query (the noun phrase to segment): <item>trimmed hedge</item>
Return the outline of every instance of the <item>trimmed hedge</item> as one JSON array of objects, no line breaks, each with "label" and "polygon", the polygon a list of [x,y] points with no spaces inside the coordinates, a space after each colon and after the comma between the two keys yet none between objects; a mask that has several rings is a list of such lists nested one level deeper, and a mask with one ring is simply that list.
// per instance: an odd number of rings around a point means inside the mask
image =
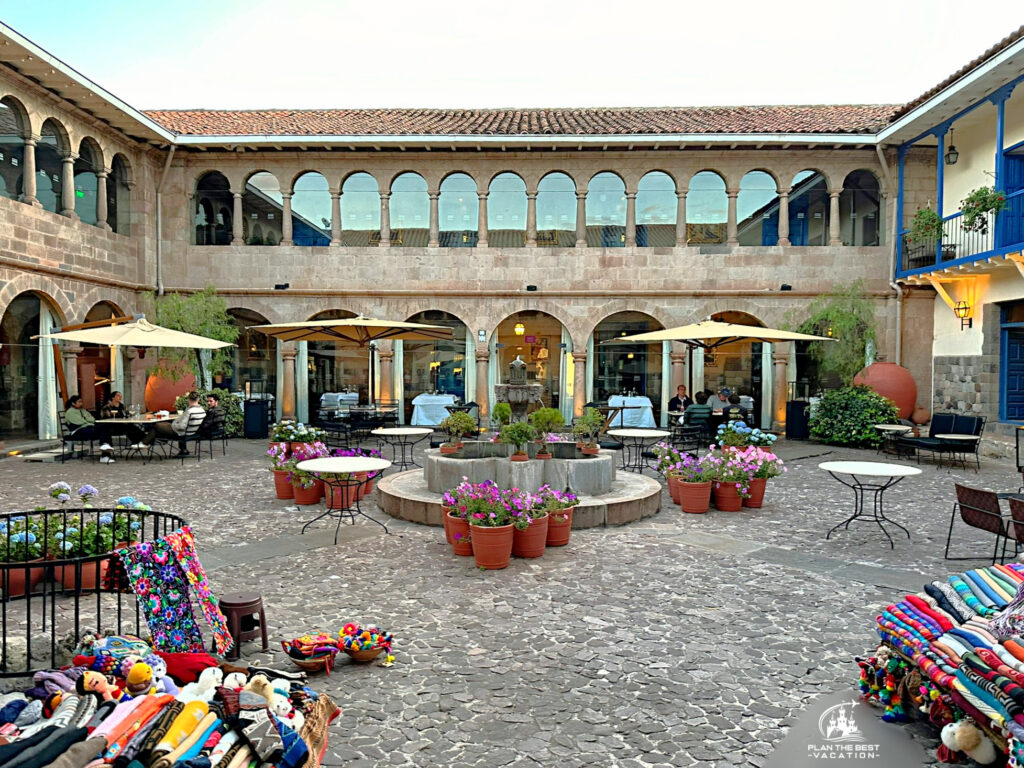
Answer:
[{"label": "trimmed hedge", "polygon": [[863,447],[879,447],[883,440],[883,434],[873,426],[877,424],[898,424],[898,410],[893,402],[864,385],[855,385],[827,392],[817,405],[809,424],[811,438],[830,444]]}]

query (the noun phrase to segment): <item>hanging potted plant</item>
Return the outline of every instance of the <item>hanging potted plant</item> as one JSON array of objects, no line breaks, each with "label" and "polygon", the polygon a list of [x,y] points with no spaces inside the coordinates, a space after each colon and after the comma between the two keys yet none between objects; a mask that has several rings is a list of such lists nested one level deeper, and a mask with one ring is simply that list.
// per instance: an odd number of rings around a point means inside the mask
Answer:
[{"label": "hanging potted plant", "polygon": [[998,191],[991,187],[982,187],[973,190],[961,201],[960,208],[962,212],[961,225],[964,232],[976,232],[982,235],[988,234],[990,214],[994,216],[1006,207],[1006,197],[1004,192]]},{"label": "hanging potted plant", "polygon": [[578,503],[578,497],[567,488],[564,492],[557,491],[545,485],[538,491],[539,501],[537,505],[537,510],[546,512],[548,517],[548,530],[546,543],[547,547],[556,546],[566,546],[569,541],[574,509]]},{"label": "hanging potted plant", "polygon": [[918,245],[933,244],[943,236],[943,221],[939,214],[928,206],[917,210],[912,220],[907,236],[908,241]]},{"label": "hanging potted plant", "polygon": [[512,554],[517,557],[526,558],[534,558],[542,556],[545,550],[549,520],[547,513],[543,508],[540,496],[516,489],[512,489],[501,494],[503,505],[508,507],[513,528],[513,539]]},{"label": "hanging potted plant", "polygon": [[550,459],[552,455],[548,450],[546,441],[549,435],[564,425],[564,418],[559,410],[552,408],[541,408],[529,415],[528,419],[537,432],[539,445],[536,458],[541,460]]},{"label": "hanging potted plant", "polygon": [[509,565],[513,543],[513,527],[510,513],[501,502],[500,494],[496,501],[489,496],[482,496],[471,501],[468,510],[469,535],[475,560],[477,567],[486,570],[496,570],[505,568]]},{"label": "hanging potted plant", "polygon": [[287,442],[272,442],[270,447],[266,454],[271,463],[270,470],[273,476],[276,495],[278,499],[294,499],[294,493],[289,476],[290,470],[289,460],[290,454]]},{"label": "hanging potted plant", "polygon": [[749,495],[743,499],[742,506],[750,508],[760,508],[763,502],[767,481],[772,478],[779,476],[787,471],[782,460],[776,455],[770,451],[757,446],[751,446],[739,455],[740,459],[754,467],[753,476],[749,485]]},{"label": "hanging potted plant", "polygon": [[439,446],[442,455],[449,455],[454,454],[462,447],[461,438],[465,435],[474,431],[476,427],[475,421],[468,413],[461,411],[455,411],[440,422],[439,428],[448,435],[448,441]]},{"label": "hanging potted plant", "polygon": [[577,418],[573,428],[573,434],[584,441],[581,450],[584,455],[599,455],[598,437],[604,425],[604,417],[596,408],[585,408],[581,416]]},{"label": "hanging potted plant", "polygon": [[526,444],[535,436],[535,430],[531,425],[525,422],[516,422],[505,425],[501,429],[499,435],[500,442],[507,444],[513,445],[515,449],[511,457],[511,461],[516,462],[525,461],[529,458],[524,449]]}]

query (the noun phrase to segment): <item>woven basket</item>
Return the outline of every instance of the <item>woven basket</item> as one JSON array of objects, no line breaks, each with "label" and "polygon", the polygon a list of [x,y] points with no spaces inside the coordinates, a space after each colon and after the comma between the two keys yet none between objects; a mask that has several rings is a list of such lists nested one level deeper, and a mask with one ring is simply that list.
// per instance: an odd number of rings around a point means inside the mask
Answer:
[{"label": "woven basket", "polygon": [[349,655],[354,662],[365,663],[374,660],[384,650],[383,646],[371,649],[361,650],[343,649],[345,653]]},{"label": "woven basket", "polygon": [[282,641],[282,645],[288,658],[298,667],[307,672],[313,673],[323,671],[329,676],[333,668],[336,654],[331,652],[321,656],[300,659],[292,656],[288,652],[288,645]]}]

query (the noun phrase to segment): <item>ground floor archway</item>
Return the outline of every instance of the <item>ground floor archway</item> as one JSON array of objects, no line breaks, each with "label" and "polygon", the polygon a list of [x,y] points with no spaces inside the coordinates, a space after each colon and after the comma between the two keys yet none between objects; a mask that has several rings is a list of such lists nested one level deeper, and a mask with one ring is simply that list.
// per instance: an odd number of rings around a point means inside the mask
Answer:
[{"label": "ground floor archway", "polygon": [[572,419],[574,383],[571,336],[561,322],[550,314],[536,310],[523,310],[510,315],[500,322],[491,336],[489,399],[494,402],[494,384],[506,382],[508,376],[509,364],[518,357],[527,364],[527,380],[542,386],[541,398],[543,406],[559,409],[567,422]]},{"label": "ground floor archway", "polygon": [[61,319],[52,301],[44,294],[28,291],[17,295],[7,307],[0,321],[0,439],[52,439],[59,435],[57,416],[58,408],[62,408],[57,390],[53,345],[49,340],[31,338],[60,328]]}]

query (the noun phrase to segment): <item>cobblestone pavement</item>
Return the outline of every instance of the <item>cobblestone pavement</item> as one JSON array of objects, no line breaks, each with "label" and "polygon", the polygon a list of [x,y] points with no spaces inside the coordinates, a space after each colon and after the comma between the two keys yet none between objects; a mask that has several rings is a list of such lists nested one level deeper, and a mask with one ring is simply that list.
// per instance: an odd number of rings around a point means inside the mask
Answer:
[{"label": "cobblestone pavement", "polygon": [[[58,479],[100,488],[100,502],[128,493],[191,521],[215,591],[257,590],[264,596],[273,644],[315,628],[337,631],[348,620],[378,623],[396,634],[394,667],[341,663],[331,676],[314,679],[343,706],[324,761],[327,766],[616,766],[761,765],[812,696],[857,685],[853,656],[872,650],[872,620],[879,606],[956,568],[941,560],[955,480],[1005,491],[1021,482],[1010,463],[986,458],[981,473],[939,470],[931,464],[886,494],[890,515],[911,529],[912,539],[897,538],[894,551],[874,526],[851,527],[826,542],[823,534],[852,510],[851,492],[816,467],[822,461],[846,458],[881,460],[871,451],[836,450],[815,444],[779,445],[790,462],[790,474],[771,482],[763,510],[685,516],[664,496],[661,514],[624,528],[575,530],[569,546],[532,561],[516,560],[505,571],[481,572],[447,548],[440,530],[389,519],[390,536],[366,521],[342,528],[342,539],[333,546],[334,524],[324,520],[299,537],[299,527],[314,514],[275,498],[261,443],[235,440],[226,459],[191,461],[43,464],[11,459],[0,461],[0,495],[6,508],[26,509],[45,502],[45,487]],[[249,642],[244,657],[289,666],[282,653],[262,653]],[[966,533],[960,546],[988,552],[985,539]],[[370,503],[366,509],[380,520],[386,517]]]}]

